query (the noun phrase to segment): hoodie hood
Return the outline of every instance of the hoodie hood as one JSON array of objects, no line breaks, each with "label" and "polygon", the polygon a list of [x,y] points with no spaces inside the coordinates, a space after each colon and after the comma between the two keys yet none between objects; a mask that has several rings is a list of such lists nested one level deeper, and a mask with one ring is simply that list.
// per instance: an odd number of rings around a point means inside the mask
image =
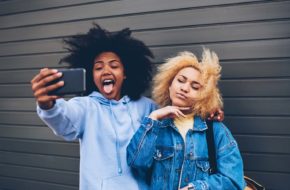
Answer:
[{"label": "hoodie hood", "polygon": [[108,106],[112,105],[116,105],[121,103],[125,104],[130,102],[131,100],[127,95],[123,96],[120,100],[116,100],[112,99],[111,100],[104,97],[100,92],[95,91],[93,92],[88,96],[91,97],[99,102],[100,104]]}]

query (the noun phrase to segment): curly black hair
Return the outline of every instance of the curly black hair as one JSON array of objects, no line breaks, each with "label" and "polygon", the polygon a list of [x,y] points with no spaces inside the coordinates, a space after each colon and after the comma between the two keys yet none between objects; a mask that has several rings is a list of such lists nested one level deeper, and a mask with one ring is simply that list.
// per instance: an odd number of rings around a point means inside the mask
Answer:
[{"label": "curly black hair", "polygon": [[86,86],[87,90],[85,95],[87,95],[94,91],[98,90],[94,83],[92,71],[93,69],[95,57],[104,52],[112,52],[118,55],[120,58],[125,70],[126,79],[123,84],[121,94],[124,95],[128,95],[131,99],[135,100],[139,99],[141,95],[149,86],[152,76],[152,62],[151,60],[154,56],[148,47],[141,41],[132,37],[130,29],[126,28],[116,32],[110,32],[102,28],[99,25],[95,24],[86,34],[80,34],[64,39],[64,43],[69,46],[65,48],[69,51],[69,54],[63,58],[60,62],[66,62],[73,68],[79,68],[81,67],[86,69],[86,76],[87,82]]}]

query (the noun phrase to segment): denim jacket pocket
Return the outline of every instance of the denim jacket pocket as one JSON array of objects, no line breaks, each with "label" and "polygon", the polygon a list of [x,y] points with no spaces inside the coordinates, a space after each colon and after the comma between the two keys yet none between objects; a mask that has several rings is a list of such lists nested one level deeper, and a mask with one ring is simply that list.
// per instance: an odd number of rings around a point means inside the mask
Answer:
[{"label": "denim jacket pocket", "polygon": [[160,161],[165,160],[174,156],[174,147],[158,146],[157,145],[156,150],[153,157],[154,157],[155,160]]},{"label": "denim jacket pocket", "polygon": [[196,179],[203,179],[209,175],[208,173],[210,168],[209,162],[206,160],[197,160],[196,163],[197,168]]},{"label": "denim jacket pocket", "polygon": [[158,190],[160,189],[164,189],[164,184],[168,182],[170,179],[170,173],[172,166],[172,162],[174,154],[174,147],[166,146],[156,146],[156,149],[153,157],[154,159],[155,165],[154,169],[151,184],[153,188]]}]

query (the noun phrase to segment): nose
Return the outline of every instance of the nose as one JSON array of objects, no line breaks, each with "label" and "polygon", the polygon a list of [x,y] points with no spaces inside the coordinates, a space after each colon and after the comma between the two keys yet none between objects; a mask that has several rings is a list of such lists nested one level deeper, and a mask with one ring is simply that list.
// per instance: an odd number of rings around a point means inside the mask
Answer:
[{"label": "nose", "polygon": [[182,91],[187,93],[188,91],[189,93],[189,88],[190,88],[188,84],[186,83],[181,85],[181,89]]},{"label": "nose", "polygon": [[105,65],[103,69],[103,73],[104,75],[108,75],[111,74],[111,70],[109,66],[107,65]]}]

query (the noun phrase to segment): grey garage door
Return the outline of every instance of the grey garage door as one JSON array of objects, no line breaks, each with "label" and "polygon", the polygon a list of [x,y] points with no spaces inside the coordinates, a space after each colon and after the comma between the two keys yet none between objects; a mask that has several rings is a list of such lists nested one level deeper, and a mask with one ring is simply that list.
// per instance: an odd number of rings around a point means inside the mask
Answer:
[{"label": "grey garage door", "polygon": [[61,42],[62,37],[84,32],[95,22],[110,30],[118,30],[129,26],[134,32],[135,36],[144,40],[150,47],[155,54],[156,64],[161,64],[164,58],[174,55],[179,51],[188,50],[199,53],[202,46],[208,47],[219,54],[223,68],[222,75],[222,80],[220,84],[225,103],[226,123],[233,133],[239,144],[244,161],[246,174],[261,182],[270,190],[290,189],[290,53],[290,1],[232,0],[197,0],[193,1],[183,0],[120,0],[116,1],[86,0],[41,0],[1,0],[0,5],[0,190],[32,190],[36,189],[49,190],[73,190],[78,189],[78,175],[79,149],[77,142],[66,142],[54,136],[52,132],[38,119],[35,113],[35,102],[30,89],[29,80],[43,67],[60,67],[57,62],[66,53]]}]

